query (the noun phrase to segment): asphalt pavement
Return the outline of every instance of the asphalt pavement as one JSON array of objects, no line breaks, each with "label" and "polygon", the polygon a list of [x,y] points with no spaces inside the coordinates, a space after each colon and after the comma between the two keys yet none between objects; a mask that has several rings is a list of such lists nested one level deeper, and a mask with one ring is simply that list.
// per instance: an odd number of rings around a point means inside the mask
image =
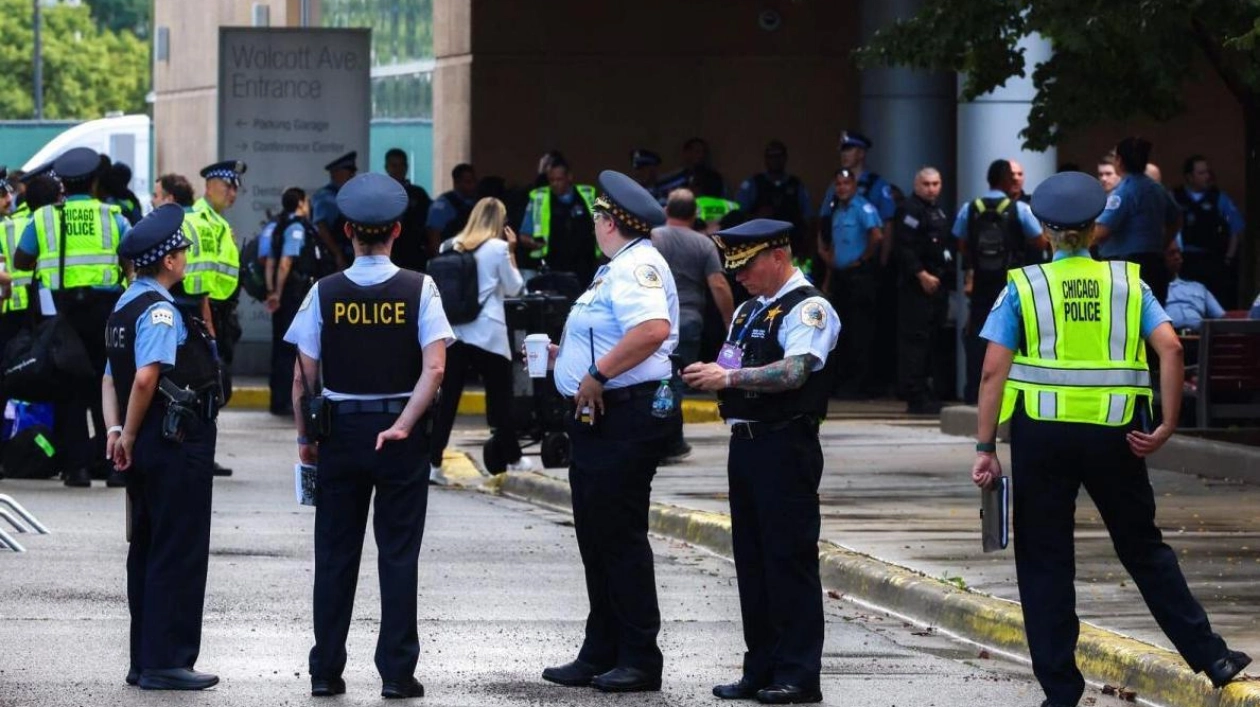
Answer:
[{"label": "asphalt pavement", "polygon": [[[23,535],[26,554],[0,553],[0,707],[70,705],[221,705],[374,704],[381,700],[372,658],[379,616],[374,551],[369,533],[349,647],[348,695],[322,702],[309,697],[306,657],[310,642],[313,511],[293,502],[291,426],[264,413],[228,411],[223,415],[220,460],[236,469],[236,476],[216,480],[211,559],[200,669],[220,674],[223,682],[210,692],[191,694],[148,692],[124,685],[128,620],[124,589],[123,492],[98,483],[90,490],[68,489],[53,481],[0,481],[0,493],[12,494],[54,531],[46,536]],[[655,539],[666,667],[663,693],[609,697],[588,689],[561,688],[539,680],[541,668],[570,660],[578,649],[586,608],[580,562],[569,517],[474,491],[434,489],[420,566],[419,616],[422,647],[418,675],[428,691],[422,705],[714,705],[711,685],[737,678],[742,645],[733,566],[724,559],[677,542]],[[869,609],[828,597],[823,687],[828,705],[959,707],[981,704],[1037,705],[1042,695],[1024,666]],[[1100,707],[1119,702],[1090,692]]]}]

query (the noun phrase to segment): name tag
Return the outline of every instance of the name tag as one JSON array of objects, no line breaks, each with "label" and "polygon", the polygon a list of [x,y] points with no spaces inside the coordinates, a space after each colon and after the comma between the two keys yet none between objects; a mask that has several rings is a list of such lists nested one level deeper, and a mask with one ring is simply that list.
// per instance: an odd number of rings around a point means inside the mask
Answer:
[{"label": "name tag", "polygon": [[738,370],[742,368],[742,360],[744,353],[742,349],[738,345],[731,343],[725,343],[719,351],[716,362],[718,366],[728,370]]},{"label": "name tag", "polygon": [[404,325],[408,322],[407,302],[402,300],[390,301],[384,299],[374,301],[333,301],[333,323],[339,325],[362,326],[391,326]]}]

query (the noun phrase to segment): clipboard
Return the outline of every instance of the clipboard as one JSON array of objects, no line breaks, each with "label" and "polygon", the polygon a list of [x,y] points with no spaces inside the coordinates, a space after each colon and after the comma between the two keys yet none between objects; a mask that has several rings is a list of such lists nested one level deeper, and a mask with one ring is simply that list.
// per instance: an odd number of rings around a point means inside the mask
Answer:
[{"label": "clipboard", "polygon": [[1010,491],[1009,476],[1000,476],[989,489],[981,489],[981,504],[982,548],[985,553],[1003,550],[1007,547],[1009,538],[1009,499]]}]

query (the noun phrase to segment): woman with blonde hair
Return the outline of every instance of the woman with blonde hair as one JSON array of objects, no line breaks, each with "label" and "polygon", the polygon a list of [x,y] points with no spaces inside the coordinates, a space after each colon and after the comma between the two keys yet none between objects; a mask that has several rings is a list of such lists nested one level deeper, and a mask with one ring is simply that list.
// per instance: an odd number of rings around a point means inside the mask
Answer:
[{"label": "woman with blonde hair", "polygon": [[501,458],[507,461],[509,470],[521,470],[529,467],[523,459],[511,416],[512,377],[511,356],[503,298],[519,294],[523,288],[523,280],[515,261],[516,234],[507,223],[506,207],[498,199],[486,197],[476,203],[464,229],[456,236],[442,243],[438,252],[454,251],[473,254],[476,262],[479,311],[471,322],[451,324],[457,341],[448,347],[445,373],[430,446],[431,483],[446,484],[441,468],[443,453],[450,437],[468,369],[476,370],[485,385],[487,418]]}]

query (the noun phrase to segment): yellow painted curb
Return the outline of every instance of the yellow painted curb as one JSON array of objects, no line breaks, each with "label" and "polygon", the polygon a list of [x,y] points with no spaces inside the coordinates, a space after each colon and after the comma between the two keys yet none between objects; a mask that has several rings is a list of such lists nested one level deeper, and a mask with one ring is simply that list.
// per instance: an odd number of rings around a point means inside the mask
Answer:
[{"label": "yellow painted curb", "polygon": [[442,473],[452,485],[463,487],[471,487],[479,485],[485,480],[479,469],[467,454],[448,448],[444,453],[442,463]]},{"label": "yellow painted curb", "polygon": [[[228,408],[240,410],[269,410],[270,398],[270,388],[259,386],[235,387]],[[690,423],[717,422],[721,421],[716,401],[691,399],[682,400],[682,410],[684,421]],[[459,415],[484,415],[486,411],[485,392],[478,390],[466,390],[461,397],[458,409]]]}]

